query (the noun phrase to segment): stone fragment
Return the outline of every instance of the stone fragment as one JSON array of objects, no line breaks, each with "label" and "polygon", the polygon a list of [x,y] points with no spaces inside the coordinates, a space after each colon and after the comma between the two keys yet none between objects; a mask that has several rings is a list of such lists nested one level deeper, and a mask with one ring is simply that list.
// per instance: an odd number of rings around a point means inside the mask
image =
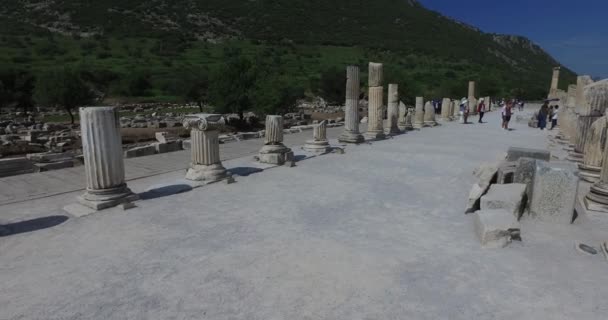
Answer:
[{"label": "stone fragment", "polygon": [[432,127],[437,126],[437,123],[435,119],[435,110],[433,104],[429,101],[427,101],[424,107],[424,123],[423,121],[424,126]]},{"label": "stone fragment", "polygon": [[265,144],[261,149],[258,156],[260,162],[269,164],[282,165],[289,163],[294,160],[294,155],[292,150],[283,144],[283,117],[276,115],[267,115],[266,120]]},{"label": "stone fragment", "polygon": [[158,153],[165,153],[178,151],[182,150],[182,141],[171,141],[163,143],[160,142],[152,144],[155,148],[155,152]]},{"label": "stone fragment", "polygon": [[508,162],[504,161],[506,162],[502,162],[498,168],[497,183],[500,184],[509,184],[514,182],[514,175],[516,171],[517,167],[517,162]]},{"label": "stone fragment", "polygon": [[39,168],[35,166],[33,162],[23,157],[18,158],[14,158],[0,159],[0,177],[5,177],[29,173],[39,172]]},{"label": "stone fragment", "polygon": [[307,141],[303,148],[305,150],[310,152],[319,153],[325,153],[331,150],[330,145],[326,134],[327,122],[323,120],[321,123],[315,126],[313,133],[313,139]]},{"label": "stone fragment", "polygon": [[495,184],[490,187],[488,192],[483,196],[481,198],[481,205],[480,203],[481,210],[504,209],[511,213],[518,220],[523,214],[527,204],[527,196],[526,192],[527,186],[526,184],[519,184],[513,183],[511,184]]},{"label": "stone fragment", "polygon": [[533,184],[536,167],[536,162],[541,160],[529,158],[524,157],[519,159],[518,164],[513,177],[513,182],[517,184],[524,184],[528,186],[526,190],[528,207],[533,195]]},{"label": "stone fragment", "polygon": [[497,170],[497,164],[489,164],[485,163],[487,164],[483,164],[474,171],[473,174],[478,180],[473,186],[469,194],[467,206],[465,210],[465,214],[471,213],[476,211],[480,209],[480,200],[482,196],[486,193],[491,184],[496,182]]},{"label": "stone fragment", "polygon": [[502,209],[497,209],[493,210],[483,210],[475,212],[473,215],[475,231],[481,243],[484,248],[502,248],[508,245],[512,240],[519,239],[520,230],[520,226],[517,220],[509,211]]},{"label": "stone fragment", "polygon": [[131,158],[147,156],[154,155],[156,152],[156,147],[153,145],[150,145],[146,146],[142,146],[129,149],[124,152],[124,157],[127,158]]},{"label": "stone fragment", "polygon": [[506,161],[511,162],[518,161],[520,158],[524,157],[546,161],[550,161],[551,155],[549,151],[540,149],[523,148],[517,147],[509,147],[507,154]]},{"label": "stone fragment", "polygon": [[578,185],[579,179],[576,174],[576,168],[573,164],[567,163],[550,163],[543,161],[537,161],[536,166],[533,184],[532,200],[530,206],[530,216],[541,221],[554,222],[564,224],[568,224],[573,223],[575,202],[578,189]]}]

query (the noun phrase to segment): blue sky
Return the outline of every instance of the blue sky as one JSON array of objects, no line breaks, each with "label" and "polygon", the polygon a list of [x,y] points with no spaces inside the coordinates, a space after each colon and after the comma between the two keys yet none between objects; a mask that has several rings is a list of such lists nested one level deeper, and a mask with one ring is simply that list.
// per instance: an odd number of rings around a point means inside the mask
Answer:
[{"label": "blue sky", "polygon": [[426,7],[445,15],[478,27],[485,32],[512,34],[525,36],[541,46],[565,66],[580,74],[587,74],[598,77],[608,78],[608,20],[606,16],[608,12],[608,0],[464,0],[418,0]]}]

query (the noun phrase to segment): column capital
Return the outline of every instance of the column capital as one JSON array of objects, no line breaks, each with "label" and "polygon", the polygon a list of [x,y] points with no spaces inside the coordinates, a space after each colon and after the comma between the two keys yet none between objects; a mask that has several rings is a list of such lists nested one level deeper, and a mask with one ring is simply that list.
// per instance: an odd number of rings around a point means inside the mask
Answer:
[{"label": "column capital", "polygon": [[186,130],[211,131],[218,130],[224,127],[225,123],[225,120],[223,116],[219,114],[205,114],[202,113],[186,116],[183,121],[183,125]]}]

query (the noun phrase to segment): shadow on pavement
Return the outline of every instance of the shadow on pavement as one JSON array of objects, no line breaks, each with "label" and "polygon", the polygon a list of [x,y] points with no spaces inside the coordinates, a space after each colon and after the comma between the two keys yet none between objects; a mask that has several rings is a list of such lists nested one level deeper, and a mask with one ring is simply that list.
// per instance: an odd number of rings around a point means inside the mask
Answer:
[{"label": "shadow on pavement", "polygon": [[157,188],[149,190],[145,192],[139,194],[140,200],[147,200],[164,197],[173,195],[193,190],[192,186],[185,184],[176,184],[174,185],[170,185]]},{"label": "shadow on pavement", "polygon": [[53,227],[61,224],[68,220],[68,216],[59,215],[57,216],[51,216],[34,219],[30,220],[7,224],[5,225],[0,225],[0,237],[5,237],[14,235],[19,234],[31,232],[44,229]]},{"label": "shadow on pavement", "polygon": [[264,170],[260,168],[250,167],[234,167],[236,168],[232,168],[228,169],[229,172],[236,176],[247,176],[264,171]]}]

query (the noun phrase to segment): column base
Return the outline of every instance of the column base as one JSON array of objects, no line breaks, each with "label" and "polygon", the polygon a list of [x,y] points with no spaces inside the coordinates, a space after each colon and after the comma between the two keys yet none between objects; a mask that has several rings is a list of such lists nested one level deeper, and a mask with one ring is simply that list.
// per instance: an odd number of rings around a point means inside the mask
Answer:
[{"label": "column base", "polygon": [[424,124],[425,127],[434,127],[438,125],[439,124],[435,121],[425,121]]},{"label": "column base", "polygon": [[398,127],[394,128],[390,129],[392,128],[390,128],[386,130],[386,135],[398,135],[402,133],[402,129],[401,131]]},{"label": "column base", "polygon": [[581,163],[581,165],[584,161],[584,154],[583,154],[575,151],[568,154],[567,160],[574,162]]},{"label": "column base", "polygon": [[83,205],[97,211],[117,206],[123,203],[139,200],[139,196],[131,191],[126,184],[124,184],[116,188],[99,190],[89,190],[84,194],[78,197],[78,202]]},{"label": "column base", "polygon": [[277,145],[267,145],[263,146],[259,153],[259,162],[264,163],[278,165],[283,165],[287,162],[294,161],[294,155],[293,151],[282,144]]},{"label": "column base", "polygon": [[588,210],[608,212],[608,186],[604,185],[596,185],[598,184],[592,186],[589,192],[584,199],[585,205]]},{"label": "column base", "polygon": [[365,139],[363,135],[357,132],[353,132],[345,131],[339,136],[338,141],[344,143],[353,143],[357,144],[362,143],[366,140]]},{"label": "column base", "polygon": [[185,179],[193,181],[204,181],[210,183],[216,182],[225,179],[229,177],[226,170],[221,163],[216,164],[208,165],[191,165],[191,167],[187,172]]},{"label": "column base", "polygon": [[423,128],[424,124],[425,123],[414,123],[413,126],[414,129],[419,129]]},{"label": "column base", "polygon": [[331,149],[329,142],[327,140],[321,141],[312,140],[308,140],[304,146],[303,149],[306,151],[320,154],[329,152]]},{"label": "column base", "polygon": [[382,140],[386,139],[386,135],[381,131],[369,131],[365,133],[365,138],[368,140]]},{"label": "column base", "polygon": [[599,167],[589,166],[584,164],[580,164],[578,165],[579,171],[579,177],[583,180],[592,183],[596,183],[600,178],[601,171],[601,167]]}]

